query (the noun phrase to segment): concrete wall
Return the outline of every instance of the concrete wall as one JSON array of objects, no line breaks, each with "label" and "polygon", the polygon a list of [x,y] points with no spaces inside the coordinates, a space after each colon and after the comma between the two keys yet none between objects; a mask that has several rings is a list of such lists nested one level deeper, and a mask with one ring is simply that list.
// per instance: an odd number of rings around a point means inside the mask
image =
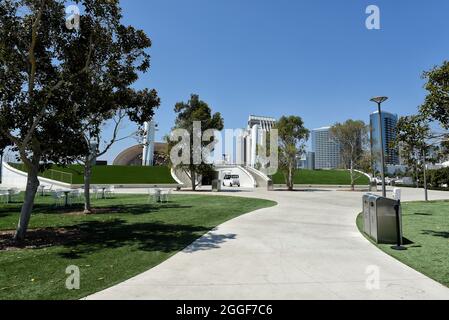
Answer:
[{"label": "concrete wall", "polygon": [[[229,166],[223,165],[224,166],[217,165],[215,168],[219,175],[219,179],[223,180],[224,175],[227,174],[239,175],[240,179],[241,187],[244,188],[256,188],[256,182],[251,173],[244,168],[240,166],[230,165]],[[183,188],[191,188],[191,180],[184,171],[180,169],[175,169],[177,170],[172,170],[172,176],[178,183],[183,184]]]},{"label": "concrete wall", "polygon": [[[16,169],[10,166],[6,162],[2,162],[2,182],[1,186],[5,188],[17,188],[21,190],[25,190],[27,182],[27,173]],[[53,186],[57,188],[69,188],[72,187],[68,184],[48,179],[43,178],[39,178],[40,184],[47,187]]]},{"label": "concrete wall", "polygon": [[269,188],[272,181],[268,176],[252,167],[246,167],[246,169],[251,175],[255,181],[256,185],[256,187],[261,188]]}]

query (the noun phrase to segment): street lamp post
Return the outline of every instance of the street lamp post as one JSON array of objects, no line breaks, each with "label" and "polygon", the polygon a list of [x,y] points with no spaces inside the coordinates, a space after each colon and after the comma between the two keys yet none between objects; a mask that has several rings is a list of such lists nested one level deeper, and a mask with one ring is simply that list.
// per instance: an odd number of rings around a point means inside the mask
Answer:
[{"label": "street lamp post", "polygon": [[385,153],[383,139],[383,130],[382,121],[381,104],[387,100],[388,100],[388,97],[384,97],[380,96],[381,97],[375,97],[370,100],[371,101],[377,103],[378,107],[379,119],[379,123],[378,121],[379,127],[380,146],[381,152],[381,171],[382,185],[382,189],[383,197],[386,197],[386,193],[385,172]]},{"label": "street lamp post", "polygon": [[428,193],[427,176],[427,172],[426,155],[426,151],[424,150],[422,151],[423,159],[423,175],[424,181],[425,197],[425,201],[428,202],[429,200]]}]

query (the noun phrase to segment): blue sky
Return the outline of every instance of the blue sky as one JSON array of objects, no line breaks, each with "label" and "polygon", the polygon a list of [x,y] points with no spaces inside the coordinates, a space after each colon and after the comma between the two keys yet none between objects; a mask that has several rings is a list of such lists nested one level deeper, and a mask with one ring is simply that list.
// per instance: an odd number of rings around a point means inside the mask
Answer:
[{"label": "blue sky", "polygon": [[[250,114],[278,117],[285,115],[298,115],[303,118],[307,127],[311,129],[328,125],[351,118],[368,121],[370,112],[376,108],[368,99],[376,95],[386,95],[391,98],[385,105],[386,110],[403,115],[414,113],[423,100],[425,93],[421,73],[449,58],[449,0],[418,1],[400,0],[186,0],[122,0],[124,22],[144,30],[152,38],[153,45],[149,52],[152,57],[152,69],[135,84],[139,88],[156,88],[163,102],[155,116],[160,128],[158,139],[169,132],[174,122],[174,104],[179,101],[187,101],[191,93],[196,93],[216,111],[222,112],[226,128],[243,128]],[[381,30],[369,30],[365,28],[366,6],[376,4],[381,10]],[[132,139],[117,143],[105,158],[112,161],[119,151],[135,143]],[[135,126],[127,122],[122,133],[134,131]]]}]

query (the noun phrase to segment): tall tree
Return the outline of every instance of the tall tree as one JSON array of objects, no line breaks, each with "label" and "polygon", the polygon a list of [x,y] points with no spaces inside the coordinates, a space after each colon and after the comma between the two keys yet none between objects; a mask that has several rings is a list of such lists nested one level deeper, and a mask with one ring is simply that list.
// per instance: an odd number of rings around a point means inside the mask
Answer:
[{"label": "tall tree", "polygon": [[430,120],[438,121],[445,130],[449,130],[449,61],[444,61],[442,65],[434,68],[430,71],[424,72],[423,77],[427,81],[425,88],[428,92],[424,104],[419,108],[423,116]]},{"label": "tall tree", "polygon": [[423,78],[427,81],[425,87],[428,93],[423,104],[420,108],[420,115],[430,121],[437,121],[443,130],[443,132],[433,133],[432,138],[441,141],[440,156],[443,160],[449,157],[448,139],[449,135],[449,61],[444,61],[441,66],[437,66],[423,74]]},{"label": "tall tree", "polygon": [[[78,102],[78,106],[86,111],[87,115],[82,121],[84,129],[84,138],[89,151],[80,158],[84,168],[84,183],[85,213],[91,213],[90,185],[92,170],[95,160],[108,152],[114,143],[134,135],[120,135],[120,128],[126,118],[140,126],[145,122],[151,120],[154,114],[154,109],[159,106],[160,100],[155,89],[136,90],[131,87],[142,73],[148,72],[150,65],[150,56],[146,51],[151,45],[151,41],[142,30],[137,30],[130,26],[124,26],[117,19],[105,27],[101,47],[97,46],[95,58],[86,80],[78,85],[78,90],[83,93],[83,100]],[[112,124],[112,132],[108,138],[104,137],[103,129],[106,124]]]},{"label": "tall tree", "polygon": [[297,167],[297,160],[305,153],[305,144],[309,137],[309,130],[304,127],[304,123],[301,117],[297,116],[282,116],[277,122],[274,128],[278,130],[279,150],[279,169],[283,172],[288,190],[291,191],[294,189],[294,178]]},{"label": "tall tree", "polygon": [[[18,242],[24,239],[34,204],[34,198],[39,185],[38,174],[48,163],[68,164],[88,152],[88,145],[84,138],[85,128],[85,119],[92,116],[92,110],[87,108],[85,88],[91,83],[92,79],[98,79],[108,85],[110,80],[95,78],[99,69],[104,67],[102,59],[106,56],[111,58],[106,60],[112,64],[119,64],[123,57],[114,50],[111,51],[110,39],[122,34],[123,40],[129,32],[129,28],[120,25],[121,14],[118,0],[99,1],[95,0],[78,0],[74,2],[85,10],[79,20],[79,26],[68,28],[71,24],[66,23],[65,9],[68,2],[61,0],[6,0],[0,2],[0,40],[1,46],[0,83],[0,129],[2,134],[10,140],[26,167],[28,174],[28,178],[25,196],[15,237]],[[134,39],[129,39],[120,45],[133,51]],[[137,37],[143,37],[141,32],[136,31],[132,33]],[[115,89],[102,87],[107,93]],[[101,100],[102,92],[97,92],[97,99]],[[142,64],[147,66],[148,61]]]},{"label": "tall tree", "polygon": [[428,152],[431,146],[427,142],[432,136],[429,122],[421,115],[404,116],[400,118],[397,125],[397,136],[394,144],[399,147],[400,155],[412,172],[416,181],[418,179],[423,168],[421,165],[423,162],[422,160],[427,157]]},{"label": "tall tree", "polygon": [[362,121],[356,121],[350,119],[343,123],[336,123],[331,129],[331,135],[335,141],[339,143],[343,165],[345,168],[350,170],[351,184],[351,189],[355,191],[355,182],[361,175],[354,170],[364,154],[363,145],[367,140],[367,134],[368,132],[366,124]]},{"label": "tall tree", "polygon": [[[201,122],[201,129],[203,132],[210,129],[221,130],[224,128],[224,120],[219,112],[212,114],[212,110],[206,102],[200,100],[199,95],[192,94],[190,99],[187,103],[183,102],[176,103],[174,110],[177,115],[174,128],[172,129],[183,129],[187,131],[189,135],[189,139],[187,140],[190,146],[184,146],[184,150],[189,150],[188,159],[188,163],[177,164],[176,167],[184,171],[191,180],[192,190],[195,191],[198,184],[198,177],[204,174],[209,174],[213,169],[213,165],[208,163],[204,162],[201,156],[202,151],[197,149],[195,145],[195,140],[200,141],[200,146],[201,150],[209,142],[202,141],[201,137],[195,136],[198,134],[194,129],[194,122]],[[201,159],[196,159],[199,153]],[[170,142],[172,147],[173,142]]]}]

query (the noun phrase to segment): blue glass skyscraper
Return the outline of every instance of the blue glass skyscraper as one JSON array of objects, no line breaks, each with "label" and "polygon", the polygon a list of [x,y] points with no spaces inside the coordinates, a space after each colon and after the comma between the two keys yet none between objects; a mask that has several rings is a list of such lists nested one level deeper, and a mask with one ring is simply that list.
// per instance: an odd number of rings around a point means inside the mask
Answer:
[{"label": "blue glass skyscraper", "polygon": [[[383,145],[382,147],[385,153],[385,165],[400,165],[398,148],[392,146],[392,144],[396,138],[396,128],[398,121],[398,116],[394,114],[388,112],[382,111],[382,119]],[[374,112],[370,117],[370,133],[371,149],[373,160],[373,164],[376,171],[380,171],[381,166],[380,161],[380,154],[381,150],[379,126],[379,116],[378,112]]]}]

